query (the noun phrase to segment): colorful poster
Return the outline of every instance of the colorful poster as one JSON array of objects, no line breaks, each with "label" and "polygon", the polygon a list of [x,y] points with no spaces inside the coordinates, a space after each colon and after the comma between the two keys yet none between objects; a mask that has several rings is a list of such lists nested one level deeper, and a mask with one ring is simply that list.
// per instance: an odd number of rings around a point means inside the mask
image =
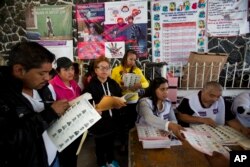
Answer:
[{"label": "colorful poster", "polygon": [[32,7],[28,7],[28,10],[26,10],[26,26],[27,32],[26,34],[28,39],[33,40],[72,40],[72,6],[70,5],[58,5],[54,6],[46,6]]},{"label": "colorful poster", "polygon": [[169,66],[176,64],[183,63],[187,63],[187,61],[191,51],[196,51],[203,52],[207,50],[207,37],[205,36],[205,32],[206,0],[161,0],[159,1],[153,1],[151,4],[152,17],[151,15],[152,23],[152,50],[153,62],[168,62]]},{"label": "colorful poster", "polygon": [[147,48],[147,2],[139,2],[135,1],[131,2],[125,1],[120,1],[118,2],[94,3],[79,5],[76,6],[76,18],[78,26],[78,55],[79,59],[94,59],[102,55],[111,58],[119,58],[123,57],[126,49],[132,49],[138,52],[139,57],[144,57],[148,55]]},{"label": "colorful poster", "polygon": [[104,27],[103,29],[104,17],[104,3],[92,3],[90,4],[77,5],[76,8],[76,18],[78,26],[78,42],[77,46],[78,50],[77,51],[79,60],[80,59],[94,59],[102,55],[105,55],[105,42],[103,37],[103,33]]},{"label": "colorful poster", "polygon": [[120,1],[118,2],[105,2],[105,26],[104,37],[106,41],[113,42],[117,42],[117,41],[125,43],[125,49],[132,49],[136,51],[140,57],[148,57],[147,44],[147,24],[148,20],[147,7],[147,1]]},{"label": "colorful poster", "polygon": [[207,24],[207,30],[208,36],[222,36],[220,37],[236,36],[244,34],[249,33],[249,22],[247,21],[248,9],[248,1],[246,0],[208,0]]}]

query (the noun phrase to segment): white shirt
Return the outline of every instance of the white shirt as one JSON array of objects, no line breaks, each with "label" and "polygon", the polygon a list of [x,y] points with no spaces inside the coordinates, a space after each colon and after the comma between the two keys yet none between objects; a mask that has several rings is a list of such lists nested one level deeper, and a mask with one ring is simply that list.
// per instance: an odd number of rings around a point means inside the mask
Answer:
[{"label": "white shirt", "polygon": [[[49,137],[46,130],[45,130],[42,135],[46,150],[47,154],[48,160],[49,165],[51,165],[55,158],[57,153],[57,149],[56,147]],[[33,90],[33,97],[30,96],[23,92],[22,94],[29,100],[33,107],[36,112],[40,112],[44,110],[44,103],[40,101],[42,101],[42,100],[40,96],[36,90]]]}]

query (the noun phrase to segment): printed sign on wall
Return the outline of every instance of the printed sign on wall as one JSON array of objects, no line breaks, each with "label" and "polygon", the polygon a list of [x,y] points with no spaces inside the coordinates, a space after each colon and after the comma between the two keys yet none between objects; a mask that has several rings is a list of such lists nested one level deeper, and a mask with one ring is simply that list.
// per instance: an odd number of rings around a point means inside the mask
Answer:
[{"label": "printed sign on wall", "polygon": [[189,55],[191,51],[196,51],[203,52],[207,50],[207,38],[205,34],[206,1],[204,0],[161,0],[159,1],[152,1],[151,5],[152,33],[152,50],[153,62],[166,62],[170,65],[173,64],[186,63],[188,59]]},{"label": "printed sign on wall", "polygon": [[225,37],[232,36],[237,36],[243,34],[249,33],[249,22],[247,21],[248,7],[248,1],[246,0],[233,0],[229,1],[213,0],[208,0],[207,26],[207,30],[208,36],[221,36]]}]

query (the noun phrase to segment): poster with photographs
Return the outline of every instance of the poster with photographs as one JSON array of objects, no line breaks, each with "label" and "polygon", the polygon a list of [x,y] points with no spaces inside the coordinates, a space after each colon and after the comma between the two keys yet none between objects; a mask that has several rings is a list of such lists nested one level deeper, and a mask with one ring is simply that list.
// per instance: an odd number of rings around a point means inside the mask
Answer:
[{"label": "poster with photographs", "polygon": [[105,42],[103,36],[104,27],[103,29],[104,19],[104,3],[92,3],[88,4],[76,5],[76,16],[78,31],[78,41],[77,48],[78,58],[81,59],[94,59],[100,56],[105,54],[105,45],[104,47]]},{"label": "poster with photographs", "polygon": [[28,39],[33,40],[72,40],[72,6],[70,5],[58,5],[54,6],[29,6],[25,12],[26,22],[26,28],[27,30],[26,35]]},{"label": "poster with photographs", "polygon": [[121,1],[117,2],[105,2],[105,19],[104,36],[106,41],[113,42],[125,42],[125,50],[132,49],[137,52],[139,57],[148,57],[147,46],[147,26],[148,20],[147,5],[147,1]]},{"label": "poster with photographs", "polygon": [[76,7],[76,16],[78,31],[78,38],[77,51],[79,59],[94,59],[102,55],[104,55],[110,58],[122,58],[124,54],[126,49],[132,49],[138,52],[139,57],[145,57],[148,55],[147,48],[147,2],[127,1],[121,1],[117,2],[93,3],[78,5]]},{"label": "poster with photographs", "polygon": [[207,37],[205,36],[206,24],[205,20],[206,16],[206,0],[163,0],[155,1],[157,0],[151,2],[152,36],[152,52],[153,62],[167,62],[170,68],[178,64],[183,64],[187,63],[188,58],[191,51],[206,52],[207,50]]}]

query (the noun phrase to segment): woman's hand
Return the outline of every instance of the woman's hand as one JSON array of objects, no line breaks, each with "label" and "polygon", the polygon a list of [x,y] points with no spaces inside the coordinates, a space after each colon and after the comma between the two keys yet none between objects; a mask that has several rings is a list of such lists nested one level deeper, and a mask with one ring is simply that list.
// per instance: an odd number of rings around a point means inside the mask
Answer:
[{"label": "woman's hand", "polygon": [[178,124],[171,122],[170,122],[168,126],[169,131],[172,131],[177,138],[182,141],[185,140],[185,139],[182,133],[181,134],[181,130],[184,130],[184,128]]},{"label": "woman's hand", "polygon": [[134,86],[133,86],[129,88],[131,91],[135,91],[141,88],[142,88],[142,87],[141,83],[135,83]]}]

